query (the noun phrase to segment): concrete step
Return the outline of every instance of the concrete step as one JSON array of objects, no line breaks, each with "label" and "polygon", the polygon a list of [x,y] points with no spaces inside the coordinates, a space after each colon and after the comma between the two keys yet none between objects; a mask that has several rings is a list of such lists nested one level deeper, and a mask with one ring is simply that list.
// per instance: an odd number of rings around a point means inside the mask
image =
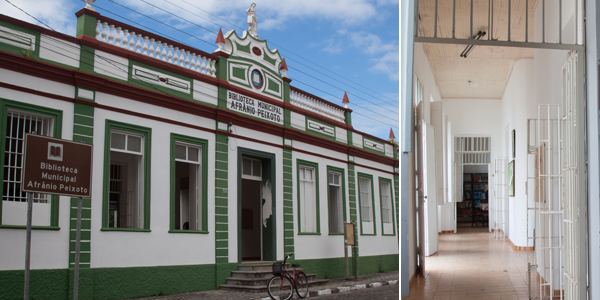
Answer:
[{"label": "concrete step", "polygon": [[[269,278],[264,285],[251,285],[229,284],[220,285],[220,289],[233,290],[265,293],[267,292],[267,285]],[[309,292],[314,286],[319,286],[325,284],[330,281],[327,279],[315,279],[316,275],[314,274],[306,274],[309,279]]]},{"label": "concrete step", "polygon": [[272,264],[275,262],[257,262],[253,263],[243,263],[238,265],[238,270],[241,271],[272,271]]},{"label": "concrete step", "polygon": [[[273,276],[272,274],[261,273],[261,276],[253,276],[254,272],[244,272],[246,275],[246,277],[233,277],[227,278],[227,285],[242,285],[253,286],[262,285],[267,286],[268,282]],[[307,274],[307,278],[309,282],[316,280],[316,274]]]}]

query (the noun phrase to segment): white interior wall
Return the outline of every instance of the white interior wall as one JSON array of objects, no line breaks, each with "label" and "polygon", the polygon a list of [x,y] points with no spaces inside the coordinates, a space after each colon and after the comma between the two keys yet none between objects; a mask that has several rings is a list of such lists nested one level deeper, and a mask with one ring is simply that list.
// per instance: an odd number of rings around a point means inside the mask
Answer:
[{"label": "white interior wall", "polygon": [[[507,236],[515,246],[527,246],[527,231],[522,229],[527,228],[527,194],[525,189],[527,180],[527,119],[537,117],[537,104],[534,98],[534,78],[534,59],[522,59],[515,62],[513,69],[505,90],[502,101],[502,121],[501,126],[503,139],[501,156],[507,157],[509,162],[514,159],[514,178],[515,194],[508,199],[508,229]],[[515,157],[512,157],[511,140],[512,130],[515,130]],[[556,84],[560,89],[560,83]]]}]

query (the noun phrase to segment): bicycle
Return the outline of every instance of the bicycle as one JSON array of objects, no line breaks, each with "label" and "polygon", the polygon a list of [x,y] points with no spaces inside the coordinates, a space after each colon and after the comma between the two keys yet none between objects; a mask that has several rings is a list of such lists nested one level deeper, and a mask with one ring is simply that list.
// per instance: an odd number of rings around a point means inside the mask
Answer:
[{"label": "bicycle", "polygon": [[277,262],[272,265],[274,278],[273,276],[268,282],[267,289],[268,293],[271,299],[285,300],[293,298],[292,297],[294,289],[299,298],[305,298],[308,294],[308,282],[306,274],[300,270],[295,269],[301,265],[297,264],[291,264],[293,270],[285,269],[286,261],[295,253],[291,253],[286,256],[283,262]]}]

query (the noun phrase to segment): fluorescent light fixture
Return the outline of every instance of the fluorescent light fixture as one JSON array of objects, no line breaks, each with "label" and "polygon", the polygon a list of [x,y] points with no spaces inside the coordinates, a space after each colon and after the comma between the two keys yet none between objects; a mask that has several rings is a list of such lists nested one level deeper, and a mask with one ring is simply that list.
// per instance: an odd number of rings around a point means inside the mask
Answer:
[{"label": "fluorescent light fixture", "polygon": [[[467,46],[460,55],[460,57],[462,57],[466,58],[473,49],[475,45],[467,45]],[[480,40],[481,39],[485,36],[486,32],[484,31],[479,31],[477,34],[472,37],[472,39]]]}]

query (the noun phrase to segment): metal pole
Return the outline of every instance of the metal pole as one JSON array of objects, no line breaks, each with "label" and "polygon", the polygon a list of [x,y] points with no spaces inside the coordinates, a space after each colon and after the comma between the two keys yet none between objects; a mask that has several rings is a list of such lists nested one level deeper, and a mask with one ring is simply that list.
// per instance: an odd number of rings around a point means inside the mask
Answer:
[{"label": "metal pole", "polygon": [[508,41],[511,41],[511,0],[509,0],[508,3]]},{"label": "metal pole", "polygon": [[78,299],[79,273],[80,250],[81,230],[81,222],[82,202],[82,198],[78,196],[77,214],[77,218],[76,239],[75,259],[74,280],[74,284],[73,299],[76,300]]},{"label": "metal pole", "polygon": [[434,37],[437,37],[437,26],[438,10],[438,0],[436,0],[435,3],[435,10],[434,17],[435,15],[434,22]]},{"label": "metal pole", "polygon": [[529,0],[526,0],[525,18],[525,42],[526,42],[530,41],[528,39],[528,19],[529,7],[529,3],[528,5]]},{"label": "metal pole", "polygon": [[358,248],[357,241],[357,228],[356,223],[355,221],[351,222],[354,224],[354,236],[355,238],[353,247],[354,265],[355,280],[358,280]]},{"label": "metal pole", "polygon": [[349,269],[348,252],[347,247],[348,247],[347,243],[348,241],[348,237],[347,226],[345,222],[344,227],[344,249],[345,265],[345,269],[346,279],[349,278]]},{"label": "metal pole", "polygon": [[470,34],[469,38],[473,38],[473,0],[471,0],[470,5]]},{"label": "metal pole", "polygon": [[27,199],[28,203],[27,208],[27,222],[26,239],[25,262],[25,269],[24,292],[24,299],[27,300],[29,299],[30,275],[30,268],[31,246],[31,242],[32,220],[33,196],[32,192],[27,192]]}]

